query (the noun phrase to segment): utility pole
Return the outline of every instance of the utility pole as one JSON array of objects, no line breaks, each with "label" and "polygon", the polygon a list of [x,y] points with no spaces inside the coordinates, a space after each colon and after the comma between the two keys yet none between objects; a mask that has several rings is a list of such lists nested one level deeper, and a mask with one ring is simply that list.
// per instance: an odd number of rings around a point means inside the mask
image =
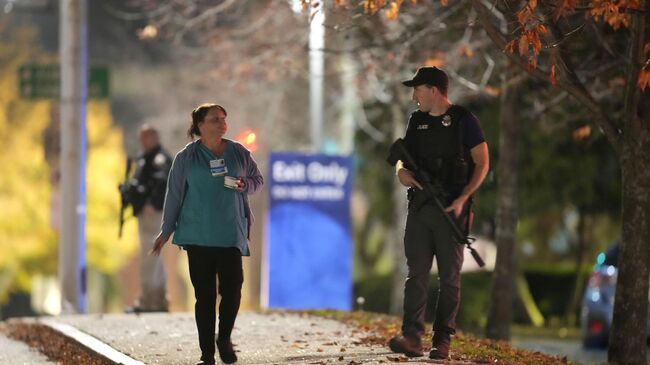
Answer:
[{"label": "utility pole", "polygon": [[323,105],[324,71],[324,61],[325,29],[324,25],[325,17],[325,5],[323,0],[315,6],[312,4],[310,17],[309,52],[310,86],[310,127],[311,134],[312,150],[317,153],[322,151],[323,144],[322,131],[324,109]]},{"label": "utility pole", "polygon": [[60,23],[59,27],[60,47],[60,74],[61,86],[60,101],[61,143],[61,197],[62,203],[58,269],[63,313],[86,313],[86,254],[85,231],[86,203],[86,121],[88,92],[87,25],[87,0],[60,0]]}]

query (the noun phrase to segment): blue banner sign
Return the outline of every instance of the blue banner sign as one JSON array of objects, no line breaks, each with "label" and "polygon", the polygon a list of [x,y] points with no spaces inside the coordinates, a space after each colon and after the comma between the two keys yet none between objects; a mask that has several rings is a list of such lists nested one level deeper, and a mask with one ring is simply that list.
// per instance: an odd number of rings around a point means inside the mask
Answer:
[{"label": "blue banner sign", "polygon": [[270,178],[269,190],[270,200],[267,230],[266,271],[268,308],[319,309],[324,308],[350,310],[352,306],[352,249],[350,211],[350,197],[352,185],[352,162],[350,157],[315,155],[307,155],[296,153],[272,153],[269,172]]}]

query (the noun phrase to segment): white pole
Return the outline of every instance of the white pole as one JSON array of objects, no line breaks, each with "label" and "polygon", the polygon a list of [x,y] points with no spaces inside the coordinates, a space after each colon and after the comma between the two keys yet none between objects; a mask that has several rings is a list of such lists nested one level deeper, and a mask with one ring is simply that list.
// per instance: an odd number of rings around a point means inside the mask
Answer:
[{"label": "white pole", "polygon": [[311,20],[310,25],[309,47],[310,73],[310,125],[312,148],[315,152],[321,152],[323,146],[322,142],[323,108],[324,63],[325,30],[324,23],[325,18],[324,9],[324,3],[321,1],[319,7],[312,7],[313,17],[310,13]]},{"label": "white pole", "polygon": [[341,86],[343,89],[343,99],[341,103],[341,109],[340,132],[341,138],[340,150],[341,154],[347,155],[352,153],[354,149],[354,136],[356,128],[355,120],[355,116],[360,107],[360,103],[358,93],[355,77],[357,72],[356,67],[356,62],[349,53],[344,53],[340,58]]},{"label": "white pole", "polygon": [[59,278],[63,313],[86,313],[86,257],[85,232],[86,198],[85,178],[86,168],[86,112],[88,81],[87,52],[87,0],[60,0],[60,67],[61,91],[60,95],[61,149],[61,194],[62,200],[61,231],[59,247]]}]

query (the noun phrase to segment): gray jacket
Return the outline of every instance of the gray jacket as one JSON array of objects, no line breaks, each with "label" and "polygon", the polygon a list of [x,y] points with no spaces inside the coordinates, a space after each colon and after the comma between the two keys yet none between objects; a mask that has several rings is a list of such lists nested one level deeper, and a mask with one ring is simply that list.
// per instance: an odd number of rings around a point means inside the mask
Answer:
[{"label": "gray jacket", "polygon": [[[167,240],[176,229],[177,224],[187,188],[186,183],[187,171],[196,152],[199,140],[187,144],[187,145],[175,155],[168,178],[162,217],[161,230],[164,238]],[[241,178],[245,180],[246,186],[246,190],[242,192],[244,202],[245,214],[248,221],[248,232],[247,236],[250,240],[250,231],[254,222],[254,218],[249,205],[248,194],[252,194],[261,190],[263,183],[263,177],[258,168],[249,151],[238,142],[223,138],[233,144],[236,161],[246,173]]]}]

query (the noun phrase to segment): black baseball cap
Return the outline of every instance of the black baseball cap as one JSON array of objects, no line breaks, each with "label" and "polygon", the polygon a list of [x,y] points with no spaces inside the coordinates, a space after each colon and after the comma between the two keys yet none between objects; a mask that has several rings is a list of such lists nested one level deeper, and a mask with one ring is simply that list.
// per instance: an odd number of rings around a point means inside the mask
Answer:
[{"label": "black baseball cap", "polygon": [[436,67],[420,67],[417,71],[413,78],[402,82],[404,86],[410,87],[414,87],[426,84],[426,85],[435,86],[441,89],[447,90],[448,86],[448,78],[447,74],[443,71]]}]

